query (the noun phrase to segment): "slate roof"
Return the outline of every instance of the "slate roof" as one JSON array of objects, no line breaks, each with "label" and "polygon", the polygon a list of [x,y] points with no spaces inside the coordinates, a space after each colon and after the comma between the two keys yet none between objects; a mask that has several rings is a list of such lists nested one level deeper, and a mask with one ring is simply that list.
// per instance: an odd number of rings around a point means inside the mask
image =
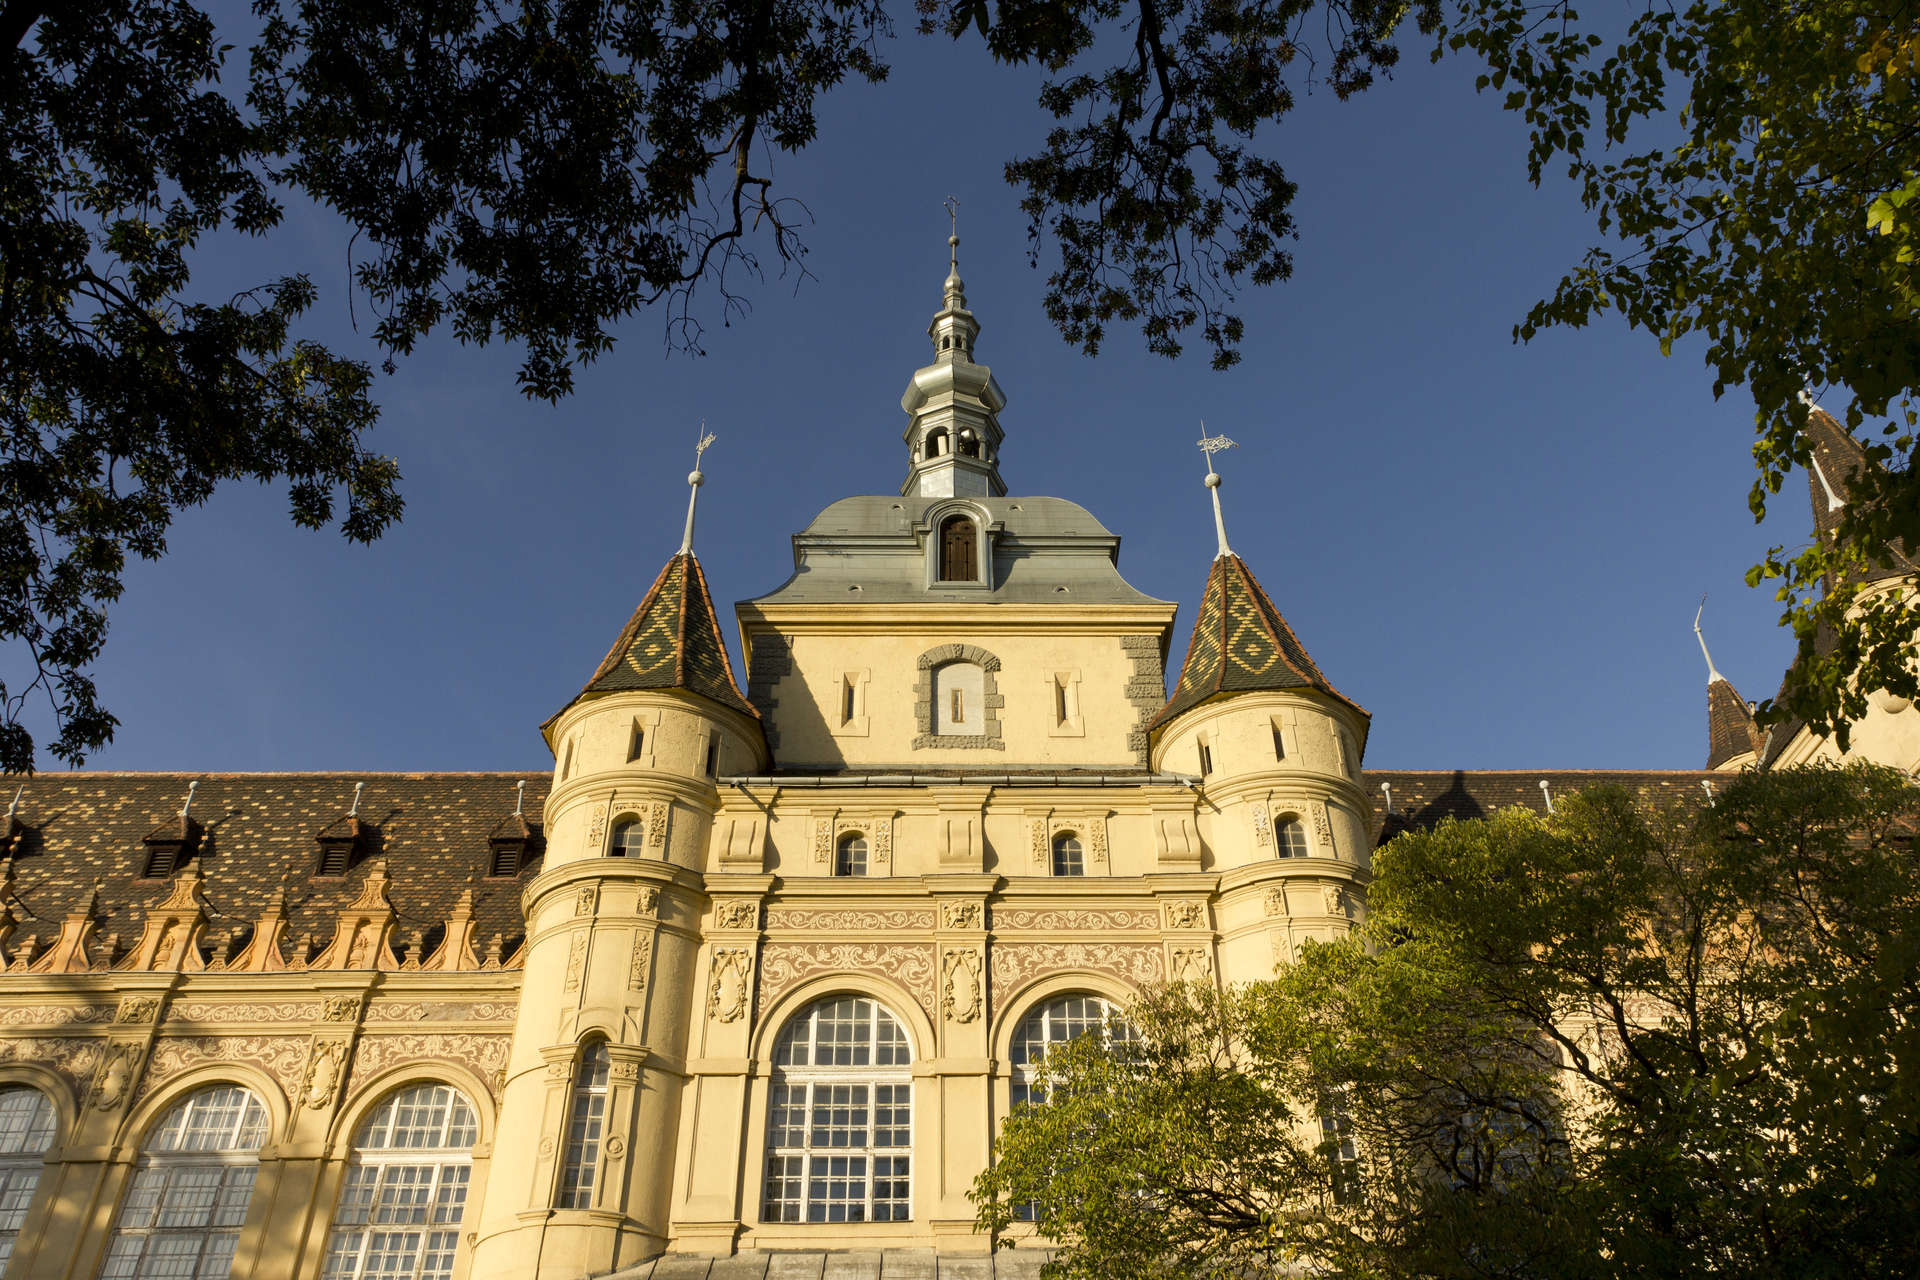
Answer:
[{"label": "slate roof", "polygon": [[[396,951],[419,929],[431,944],[473,876],[475,935],[481,949],[496,932],[507,942],[506,955],[524,930],[520,892],[540,869],[538,833],[549,773],[272,773],[246,774],[48,772],[0,780],[9,792],[20,785],[12,903],[20,936],[36,935],[43,950],[54,939],[61,921],[99,880],[101,934],[117,932],[122,951],[138,939],[146,908],[166,898],[168,882],[143,878],[148,850],[142,841],[158,829],[175,832],[190,782],[198,782],[190,815],[200,834],[192,857],[199,863],[210,910],[209,939],[254,924],[286,874],[289,944],[308,932],[331,940],[340,910],[354,899],[376,860],[385,859],[396,916]],[[343,825],[357,783],[365,783],[359,810],[363,836],[359,854],[344,877],[316,877],[321,831]],[[527,782],[524,816],[535,841],[517,876],[490,880],[490,834],[515,832],[516,782]]]},{"label": "slate roof", "polygon": [[1752,713],[1731,682],[1721,677],[1710,681],[1707,694],[1709,750],[1706,765],[1707,769],[1717,769],[1727,761],[1748,753],[1758,756],[1765,744],[1765,736],[1755,723]]},{"label": "slate roof", "polygon": [[[1382,844],[1404,830],[1432,827],[1447,818],[1471,819],[1485,816],[1497,809],[1519,805],[1544,813],[1547,804],[1539,785],[1544,780],[1555,803],[1570,793],[1592,787],[1610,785],[1623,787],[1650,811],[1676,806],[1693,810],[1708,800],[1703,781],[1718,789],[1727,783],[1729,775],[1702,770],[1366,770],[1362,782],[1374,807],[1377,842]],[[1383,784],[1391,788],[1392,812],[1388,814]]]},{"label": "slate roof", "polygon": [[1163,709],[1146,726],[1149,735],[1181,714],[1217,696],[1243,691],[1312,688],[1340,700],[1366,718],[1370,714],[1335,689],[1322,673],[1241,558],[1228,553],[1214,559],[1177,686]]},{"label": "slate roof", "polygon": [[581,692],[581,697],[626,690],[675,688],[692,692],[757,720],[758,716],[735,682],[703,572],[694,554],[682,551],[668,561],[608,653]]}]

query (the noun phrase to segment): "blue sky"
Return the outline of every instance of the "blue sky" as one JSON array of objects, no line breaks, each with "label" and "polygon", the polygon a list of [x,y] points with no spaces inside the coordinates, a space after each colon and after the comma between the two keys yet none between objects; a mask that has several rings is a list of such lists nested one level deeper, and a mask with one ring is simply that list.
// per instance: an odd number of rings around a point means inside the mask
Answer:
[{"label": "blue sky", "polygon": [[[1009,395],[1002,468],[1011,491],[1073,498],[1122,536],[1121,571],[1141,590],[1182,603],[1169,667],[1177,666],[1214,547],[1197,423],[1240,441],[1221,461],[1229,535],[1330,678],[1375,715],[1366,763],[1391,768],[1697,767],[1705,757],[1704,669],[1688,627],[1703,590],[1716,663],[1750,699],[1771,693],[1793,648],[1768,592],[1746,589],[1743,572],[1772,543],[1805,541],[1808,507],[1797,479],[1763,528],[1746,511],[1753,411],[1738,389],[1716,404],[1696,346],[1662,359],[1653,341],[1610,322],[1513,345],[1510,327],[1590,241],[1593,227],[1566,184],[1526,185],[1520,122],[1473,92],[1470,63],[1428,64],[1417,47],[1396,79],[1344,104],[1319,91],[1262,141],[1300,185],[1295,278],[1242,296],[1247,357],[1235,371],[1213,373],[1201,349],[1167,362],[1121,331],[1097,360],[1070,350],[1046,324],[1020,212],[1000,168],[1042,136],[1032,73],[995,67],[974,48],[907,35],[894,43],[889,84],[839,90],[825,102],[818,145],[777,163],[776,180],[813,210],[808,281],[768,279],[746,319],[710,326],[704,359],[667,353],[661,313],[640,313],[562,405],[527,402],[513,384],[517,352],[432,341],[376,388],[385,413],[373,446],[401,461],[406,522],[370,549],[290,526],[280,490],[233,487],[179,521],[164,561],[131,566],[98,679],[122,727],[91,768],[214,770],[550,769],[535,726],[576,692],[678,541],[696,423],[713,430],[697,547],[721,611],[782,581],[791,565],[788,537],[838,496],[896,491],[904,472],[899,393],[929,352],[924,333],[945,273],[946,195],[961,199],[962,270],[982,332],[977,352]],[[325,216],[303,210],[270,247],[222,248],[216,269],[240,280],[307,269],[323,290],[314,330],[350,352],[373,354],[349,321],[344,241]]]}]

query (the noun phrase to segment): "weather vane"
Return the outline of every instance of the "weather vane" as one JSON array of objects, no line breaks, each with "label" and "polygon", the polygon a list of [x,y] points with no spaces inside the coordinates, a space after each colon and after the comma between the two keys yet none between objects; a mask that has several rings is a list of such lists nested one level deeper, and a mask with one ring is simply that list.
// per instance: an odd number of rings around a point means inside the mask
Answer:
[{"label": "weather vane", "polygon": [[956,196],[949,195],[943,204],[950,217],[950,234],[957,237],[957,209],[960,202]]},{"label": "weather vane", "polygon": [[695,472],[699,470],[700,462],[705,450],[714,442],[715,436],[705,430],[706,425],[704,419],[700,423],[700,434],[696,447],[696,455]]},{"label": "weather vane", "polygon": [[1205,484],[1210,493],[1216,527],[1218,546],[1217,558],[1232,554],[1226,536],[1219,492],[1221,479],[1214,467],[1213,454],[1238,445],[1224,435],[1207,436],[1205,424],[1203,419],[1201,423],[1203,435],[1197,446],[1206,456],[1208,471]]},{"label": "weather vane", "polygon": [[687,476],[690,489],[689,502],[680,554],[691,554],[694,531],[695,511],[699,487],[704,483],[704,477],[699,468],[703,452],[714,442],[715,436],[706,430],[704,418],[700,425],[700,433],[696,448],[696,461],[694,470]]}]

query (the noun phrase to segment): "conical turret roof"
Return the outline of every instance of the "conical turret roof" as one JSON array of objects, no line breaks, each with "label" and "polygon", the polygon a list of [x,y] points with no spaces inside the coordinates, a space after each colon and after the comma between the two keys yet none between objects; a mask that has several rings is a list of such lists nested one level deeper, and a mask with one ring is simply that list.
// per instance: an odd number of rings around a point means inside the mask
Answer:
[{"label": "conical turret roof", "polygon": [[[1865,470],[1875,467],[1860,444],[1835,418],[1817,406],[1810,406],[1804,433],[1808,441],[1811,464],[1807,473],[1816,537],[1823,542],[1833,538],[1846,508],[1859,499],[1859,478]],[[1908,547],[1897,541],[1891,545],[1894,566],[1868,575],[1866,581],[1902,574],[1912,567]]]},{"label": "conical turret roof", "polygon": [[1751,753],[1757,758],[1763,746],[1763,737],[1748,706],[1731,683],[1723,677],[1716,676],[1708,684],[1708,721],[1709,753],[1705,767],[1710,770],[1721,768],[1726,762]]},{"label": "conical turret roof", "polygon": [[681,689],[701,696],[744,715],[757,718],[757,713],[737,688],[703,572],[694,554],[682,551],[668,561],[598,668],[574,701],[603,694],[641,689]]},{"label": "conical turret roof", "polygon": [[1177,686],[1165,707],[1147,726],[1149,734],[1189,710],[1222,695],[1261,690],[1313,689],[1346,703],[1365,718],[1370,714],[1332,686],[1239,556],[1229,553],[1215,557]]}]

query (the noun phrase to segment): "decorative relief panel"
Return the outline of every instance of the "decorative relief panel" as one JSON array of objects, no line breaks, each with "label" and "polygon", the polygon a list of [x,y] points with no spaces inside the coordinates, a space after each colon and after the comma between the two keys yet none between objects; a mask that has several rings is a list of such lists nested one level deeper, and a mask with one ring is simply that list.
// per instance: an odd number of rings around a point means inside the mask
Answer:
[{"label": "decorative relief panel", "polygon": [[91,1104],[98,1110],[112,1110],[125,1100],[137,1082],[143,1050],[142,1043],[124,1042],[111,1042],[104,1048],[99,1067],[93,1078]]},{"label": "decorative relief panel", "polygon": [[653,914],[657,908],[659,896],[659,891],[655,886],[643,885],[637,889],[636,905],[638,912],[642,914]]},{"label": "decorative relief panel", "polygon": [[31,1026],[93,1025],[112,1021],[116,1012],[115,1007],[94,1005],[68,1006],[33,1005],[10,1007],[0,1011],[0,1026],[20,1027]]},{"label": "decorative relief panel", "polygon": [[1346,897],[1341,887],[1331,883],[1322,884],[1322,904],[1325,912],[1330,915],[1345,916],[1349,915]]},{"label": "decorative relief panel", "polygon": [[153,1022],[159,1014],[161,1002],[157,996],[126,996],[120,1000],[114,1016],[115,1024],[141,1024]]},{"label": "decorative relief panel", "polygon": [[1171,929],[1196,929],[1204,926],[1204,904],[1197,901],[1179,900],[1165,903],[1167,927]]},{"label": "decorative relief panel", "polygon": [[637,933],[634,940],[630,965],[629,986],[635,990],[645,990],[649,980],[653,937],[651,933]]},{"label": "decorative relief panel", "polygon": [[591,818],[586,838],[586,851],[589,856],[598,856],[604,851],[607,820],[607,807],[602,807],[594,812]]},{"label": "decorative relief panel", "polygon": [[309,1042],[302,1036],[265,1035],[164,1037],[155,1042],[151,1060],[138,1094],[142,1097],[175,1075],[204,1063],[242,1063],[256,1066],[276,1078],[289,1098],[301,1093]]},{"label": "decorative relief panel", "polygon": [[344,1075],[349,1046],[347,1040],[315,1040],[309,1056],[302,1099],[308,1109],[324,1109],[332,1103]]},{"label": "decorative relief panel", "polygon": [[820,867],[830,867],[831,863],[833,840],[833,822],[831,818],[816,818],[814,825],[814,860]]},{"label": "decorative relief panel", "polygon": [[1172,953],[1172,979],[1176,982],[1212,985],[1212,967],[1210,953],[1205,948],[1175,948]]},{"label": "decorative relief panel", "polygon": [[230,1003],[178,1000],[169,1009],[169,1022],[203,1022],[226,1023],[234,1022],[305,1023],[319,1020],[322,1010],[321,1004],[305,1001],[258,1003]]},{"label": "decorative relief panel", "polygon": [[598,889],[592,885],[581,886],[576,895],[574,913],[575,917],[591,916],[597,908],[598,896]]},{"label": "decorative relief panel", "polygon": [[1159,927],[1158,913],[1152,910],[1043,908],[1039,909],[1000,909],[994,912],[995,929],[1006,930],[1153,930]]},{"label": "decorative relief panel", "polygon": [[762,954],[758,1007],[763,1011],[794,985],[817,973],[868,973],[886,977],[901,984],[919,1001],[924,1012],[931,1016],[935,1005],[935,971],[931,948],[921,943],[822,943],[774,942],[766,945]]},{"label": "decorative relief panel", "polygon": [[667,801],[657,800],[650,805],[647,818],[647,844],[650,849],[664,850],[668,829],[670,806]]},{"label": "decorative relief panel", "polygon": [[99,1039],[65,1038],[34,1038],[16,1037],[0,1040],[0,1062],[31,1062],[49,1067],[65,1079],[76,1095],[82,1094],[80,1082],[94,1070],[106,1042]]},{"label": "decorative relief panel", "polygon": [[505,1002],[465,1002],[377,1001],[366,1012],[367,1021],[420,1023],[425,1022],[512,1022],[517,1015],[518,1004]]},{"label": "decorative relief panel", "polygon": [[1330,858],[1336,856],[1330,819],[1326,802],[1319,800],[1314,800],[1309,804],[1313,826],[1319,845],[1316,851],[1319,855]]},{"label": "decorative relief panel", "polygon": [[569,991],[579,990],[582,983],[589,942],[589,932],[586,928],[576,929],[571,943],[564,985],[565,989]]},{"label": "decorative relief panel", "polygon": [[1138,987],[1161,980],[1166,969],[1162,949],[1155,945],[1069,942],[1065,943],[1002,943],[993,949],[991,963],[992,988],[996,999],[1003,999],[1032,978],[1065,969],[1089,970],[1112,974]]},{"label": "decorative relief panel", "polygon": [[925,909],[819,910],[769,909],[767,917],[767,929],[862,932],[877,930],[930,929],[935,925],[933,912]]},{"label": "decorative relief panel", "polygon": [[982,961],[978,949],[949,950],[942,960],[942,1010],[949,1020],[961,1023],[971,1023],[981,1015],[983,1004],[981,985]]},{"label": "decorative relief panel", "polygon": [[323,1001],[321,1015],[323,1021],[335,1023],[350,1023],[356,1020],[360,1009],[361,999],[358,993],[328,997]]},{"label": "decorative relief panel", "polygon": [[883,875],[891,874],[892,856],[892,815],[875,818],[871,838],[871,856],[874,874]]},{"label": "decorative relief panel", "polygon": [[717,930],[749,930],[757,927],[759,920],[759,903],[748,898],[721,902],[715,906],[714,925]]},{"label": "decorative relief panel", "polygon": [[708,1014],[722,1022],[733,1022],[742,1017],[749,1009],[752,984],[752,952],[745,947],[716,947],[713,951],[707,1005]]},{"label": "decorative relief panel", "polygon": [[942,916],[945,928],[952,930],[972,930],[982,927],[982,905],[976,902],[966,901],[950,901],[942,905]]},{"label": "decorative relief panel", "polygon": [[1036,869],[1045,870],[1049,865],[1049,857],[1050,841],[1047,818],[1037,816],[1031,823],[1031,836],[1033,861]]},{"label": "decorative relief panel", "polygon": [[1255,846],[1260,847],[1270,847],[1272,843],[1271,815],[1265,802],[1256,802],[1251,807],[1251,817]]},{"label": "decorative relief panel", "polygon": [[503,1033],[420,1033],[364,1036],[359,1042],[353,1056],[352,1069],[357,1079],[369,1079],[395,1066],[416,1061],[454,1063],[467,1067],[487,1082],[497,1095],[499,1088],[499,1073],[504,1071],[510,1058],[511,1034]]},{"label": "decorative relief panel", "polygon": [[1264,897],[1264,912],[1267,917],[1274,917],[1287,915],[1287,910],[1284,889],[1278,885],[1267,888]]},{"label": "decorative relief panel", "polygon": [[1089,870],[1096,873],[1105,872],[1108,868],[1107,822],[1105,815],[1096,815],[1087,819],[1087,847],[1090,864]]}]

